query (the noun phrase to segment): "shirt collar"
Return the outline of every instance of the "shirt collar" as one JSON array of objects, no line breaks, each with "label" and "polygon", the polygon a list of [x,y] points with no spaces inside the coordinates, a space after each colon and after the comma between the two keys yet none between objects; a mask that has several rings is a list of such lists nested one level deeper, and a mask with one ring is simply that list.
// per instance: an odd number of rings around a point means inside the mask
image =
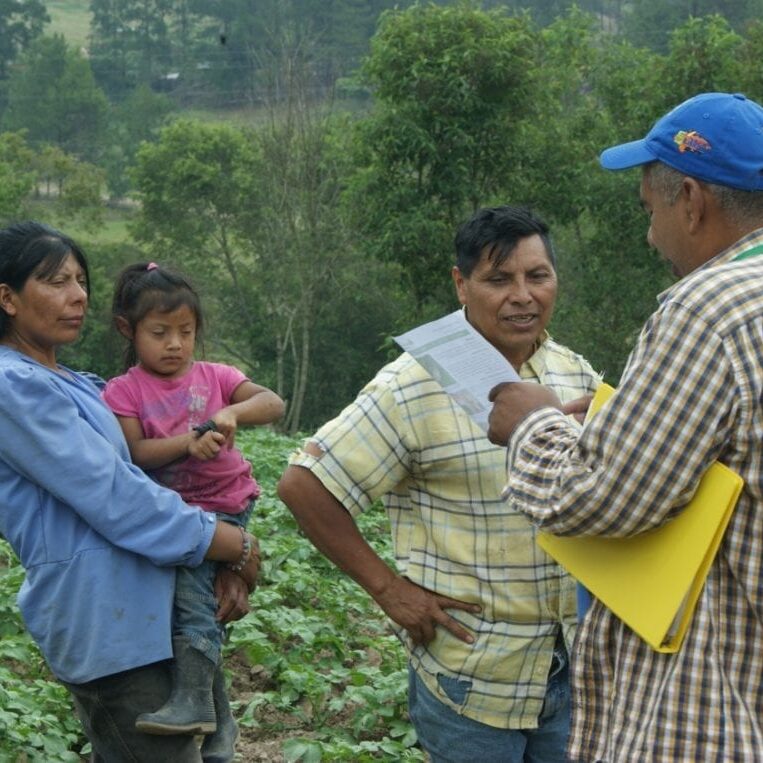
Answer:
[{"label": "shirt collar", "polygon": [[673,284],[662,292],[657,297],[658,303],[662,303],[671,296],[674,291],[680,286],[687,277],[691,277],[696,273],[700,273],[730,262],[737,255],[746,250],[758,245],[763,244],[763,228],[758,228],[743,237],[729,247],[722,251],[706,262],[690,274]]},{"label": "shirt collar", "polygon": [[547,342],[552,338],[545,328],[536,342],[533,353],[523,364],[523,367],[528,365],[537,378],[542,378],[542,373],[546,370],[548,361],[547,362],[548,349]]}]

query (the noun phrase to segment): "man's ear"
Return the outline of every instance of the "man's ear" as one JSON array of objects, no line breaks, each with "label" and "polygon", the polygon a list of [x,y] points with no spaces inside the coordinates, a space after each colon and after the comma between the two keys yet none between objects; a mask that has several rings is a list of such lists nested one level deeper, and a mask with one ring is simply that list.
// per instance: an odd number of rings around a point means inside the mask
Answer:
[{"label": "man's ear", "polygon": [[14,297],[15,299],[16,292],[7,284],[3,283],[0,286],[0,309],[10,316],[15,316],[17,309]]},{"label": "man's ear", "polygon": [[128,321],[122,316],[115,316],[115,323],[116,327],[120,334],[130,341],[132,341],[134,337],[134,333]]},{"label": "man's ear", "polygon": [[455,285],[457,296],[461,305],[466,304],[465,281],[465,277],[457,266],[453,266],[451,273],[453,281]]},{"label": "man's ear", "polygon": [[695,179],[690,177],[684,177],[682,189],[682,193],[685,203],[685,217],[689,232],[693,234],[698,231],[705,217],[707,200],[705,196],[706,191],[702,184]]}]

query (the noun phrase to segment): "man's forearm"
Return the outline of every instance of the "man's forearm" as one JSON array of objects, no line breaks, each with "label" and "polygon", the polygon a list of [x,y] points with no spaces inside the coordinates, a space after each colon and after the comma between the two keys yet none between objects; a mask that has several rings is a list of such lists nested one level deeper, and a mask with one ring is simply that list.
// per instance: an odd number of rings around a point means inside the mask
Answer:
[{"label": "man's forearm", "polygon": [[375,599],[382,595],[396,577],[395,573],[378,555],[363,537],[349,513],[309,470],[298,466],[289,466],[278,484],[278,495],[291,511],[300,527],[316,548],[339,568],[351,577]]}]

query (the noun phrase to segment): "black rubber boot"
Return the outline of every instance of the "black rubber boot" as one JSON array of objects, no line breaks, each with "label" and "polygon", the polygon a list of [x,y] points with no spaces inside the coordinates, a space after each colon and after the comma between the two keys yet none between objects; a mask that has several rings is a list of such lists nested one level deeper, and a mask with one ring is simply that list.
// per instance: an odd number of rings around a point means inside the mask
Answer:
[{"label": "black rubber boot", "polygon": [[190,642],[186,637],[173,637],[174,662],[172,667],[173,687],[169,699],[161,708],[154,712],[139,715],[136,720],[136,728],[141,732],[158,735],[185,734],[191,735],[215,733],[217,727],[212,688],[216,665],[200,651],[192,647]]},{"label": "black rubber boot", "polygon": [[237,723],[231,712],[221,660],[216,668],[213,685],[213,693],[215,710],[217,718],[217,729],[215,733],[205,737],[201,749],[201,753],[204,763],[232,763],[235,753],[235,747],[239,734]]}]

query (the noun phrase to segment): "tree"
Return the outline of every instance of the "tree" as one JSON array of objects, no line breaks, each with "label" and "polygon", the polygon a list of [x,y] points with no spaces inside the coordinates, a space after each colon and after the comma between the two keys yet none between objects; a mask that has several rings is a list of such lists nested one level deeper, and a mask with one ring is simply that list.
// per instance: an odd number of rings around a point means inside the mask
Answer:
[{"label": "tree", "polygon": [[506,2],[502,0],[496,0],[496,2],[486,3],[487,7],[502,6],[510,8],[515,13],[529,12],[538,25],[544,26],[552,23],[554,19],[567,12],[570,6],[574,4],[573,0],[510,0]]},{"label": "tree", "polygon": [[195,59],[209,64],[203,73],[232,103],[248,102],[260,104],[267,103],[274,91],[287,98],[283,83],[290,76],[286,71],[273,71],[273,62],[285,63],[282,50],[299,51],[310,60],[310,89],[313,97],[319,97],[332,90],[337,77],[348,75],[355,70],[366,51],[378,14],[382,8],[393,6],[394,2],[368,2],[364,0],[333,0],[327,3],[322,0],[265,0],[256,4],[246,0],[228,0],[222,2],[191,1],[189,7],[196,15],[197,32],[191,36]]},{"label": "tree", "polygon": [[261,152],[251,131],[223,124],[205,124],[189,120],[179,120],[161,129],[156,142],[142,144],[137,153],[133,179],[141,201],[140,213],[133,227],[137,240],[147,246],[153,258],[186,272],[193,272],[209,315],[209,338],[225,356],[233,357],[246,371],[253,372],[258,368],[251,349],[260,331],[263,320],[257,285],[268,282],[258,270],[258,248],[253,248],[251,239],[260,219],[263,170]]},{"label": "tree", "polygon": [[[350,223],[344,196],[352,160],[353,123],[347,115],[335,115],[330,101],[321,104],[314,99],[311,50],[292,36],[294,29],[288,28],[264,69],[268,86],[267,119],[257,132],[265,169],[260,223],[253,232],[253,245],[259,246],[262,271],[272,288],[262,294],[262,306],[273,331],[271,350],[275,355],[275,383],[288,403],[285,425],[289,431],[298,431],[306,419],[316,424],[337,412],[343,400],[349,400],[381,363],[380,344],[407,300],[395,289],[396,275],[390,265],[367,258]],[[355,312],[361,303],[363,315],[347,321],[348,306]],[[343,372],[336,374],[339,361]],[[392,290],[397,301],[389,299]]]},{"label": "tree", "polygon": [[54,223],[56,218],[91,226],[99,223],[101,211],[101,192],[103,184],[103,172],[91,165],[80,162],[56,147],[46,146],[36,153],[27,143],[23,132],[0,132],[0,225],[28,215],[30,202],[39,198],[41,189],[46,189],[53,201],[48,208],[48,216]]},{"label": "tree", "polygon": [[159,129],[174,109],[174,104],[167,96],[154,92],[146,85],[140,85],[121,102],[111,108],[104,152],[100,163],[106,170],[109,190],[112,197],[123,198],[131,189],[129,174],[129,169],[135,161],[136,152],[142,142],[155,139]]},{"label": "tree", "polygon": [[635,0],[630,5],[630,9],[625,18],[624,29],[629,40],[638,46],[648,47],[654,50],[665,53],[670,45],[670,37],[674,29],[691,19],[717,14],[723,16],[732,28],[740,33],[749,22],[760,18],[763,13],[763,0]]},{"label": "tree", "polygon": [[92,28],[90,51],[92,65],[98,82],[113,100],[119,101],[141,83],[169,92],[180,102],[222,107],[264,103],[267,97],[262,77],[272,75],[269,64],[278,59],[288,37],[291,49],[311,49],[311,90],[314,98],[332,91],[337,77],[351,75],[366,51],[379,14],[385,8],[411,5],[410,0],[400,3],[390,0],[333,0],[327,3],[320,0],[197,0],[91,0]]},{"label": "tree", "polygon": [[687,97],[705,90],[737,89],[745,73],[740,67],[742,40],[720,16],[690,19],[672,31],[669,51],[664,55],[603,34],[591,18],[573,11],[543,30],[538,69],[536,112],[523,122],[526,174],[530,181],[523,190],[550,221],[558,243],[560,294],[552,326],[553,335],[582,352],[615,383],[640,327],[654,308],[653,295],[670,284],[671,275],[645,242],[647,223],[637,207],[639,172],[609,173],[598,167],[598,153],[607,146],[642,137],[660,115]]},{"label": "tree", "polygon": [[139,241],[148,243],[167,260],[166,252],[174,252],[174,261],[179,262],[184,255],[190,263],[206,265],[202,272],[220,282],[230,283],[230,303],[245,323],[251,320],[248,285],[253,274],[247,261],[240,257],[245,250],[244,222],[258,219],[258,178],[261,172],[261,163],[255,143],[246,131],[226,125],[201,123],[188,120],[179,120],[161,129],[156,143],[144,143],[138,150],[133,175],[142,203],[142,212],[135,229]]},{"label": "tree", "polygon": [[[146,143],[138,150],[135,180],[142,202],[136,233],[155,258],[191,269],[203,293],[209,318],[210,336],[220,358],[230,358],[264,384],[275,388],[289,405],[283,427],[295,432],[305,424],[304,411],[310,411],[312,424],[336,410],[337,401],[348,398],[379,363],[378,348],[398,306],[389,297],[389,268],[360,257],[343,214],[341,195],[349,152],[345,142],[353,135],[346,122],[323,112],[313,112],[293,88],[291,106],[270,112],[270,119],[255,132],[233,127],[181,121],[163,128],[155,145]],[[360,302],[367,304],[363,318],[347,325],[347,308],[357,309]],[[342,347],[349,336],[355,336],[359,347]],[[316,355],[314,347],[332,348],[323,356]],[[345,358],[339,374],[335,360]]]},{"label": "tree", "polygon": [[638,206],[638,173],[607,173],[599,167],[598,156],[604,147],[643,136],[659,114],[667,110],[667,90],[662,84],[664,60],[658,55],[607,34],[593,16],[574,10],[542,31],[542,45],[538,50],[535,111],[522,125],[526,152],[524,192],[551,225],[558,252],[559,296],[551,327],[552,335],[583,354],[613,382],[617,381],[638,330],[652,310],[655,291],[669,284],[668,272],[646,246],[644,218]]},{"label": "tree", "polygon": [[50,21],[44,2],[40,0],[0,0],[0,82],[8,77],[8,66],[27,45],[42,32],[44,25]]},{"label": "tree", "polygon": [[77,160],[74,156],[67,154],[57,146],[44,145],[32,161],[32,165],[36,171],[36,183],[38,191],[44,188],[49,202],[48,216],[54,224],[66,225],[77,221],[85,229],[94,230],[102,221],[103,208],[102,198],[105,181],[105,172],[91,164]]},{"label": "tree", "polygon": [[168,73],[173,59],[168,28],[175,3],[171,0],[91,0],[90,9],[92,15],[90,55],[94,73],[100,85],[114,100],[119,100],[140,84],[148,84],[160,76]]},{"label": "tree", "polygon": [[108,103],[102,91],[96,86],[87,60],[78,53],[69,50],[63,37],[56,35],[36,39],[14,65],[8,83],[8,105],[3,118],[3,125],[9,130],[26,129],[28,140],[33,144],[52,143],[83,159],[96,159],[102,147],[102,138],[108,111]]},{"label": "tree", "polygon": [[[273,324],[277,387],[289,403],[284,424],[288,431],[298,431],[302,422],[302,412],[315,363],[313,345],[321,323],[337,313],[338,301],[349,283],[357,284],[358,259],[340,205],[346,151],[341,140],[344,124],[334,125],[329,114],[313,111],[302,99],[297,103],[289,103],[289,118],[282,122],[272,120],[259,134],[265,166],[269,169],[264,179],[263,207],[259,227],[253,233],[260,242],[260,259],[263,275],[267,274],[271,288],[263,296],[265,311]],[[374,267],[361,266],[368,276]]]},{"label": "tree", "polygon": [[670,94],[674,105],[699,92],[726,91],[736,90],[746,67],[738,56],[742,46],[742,38],[730,28],[729,23],[718,14],[701,18],[691,18],[671,33],[669,51],[663,71],[665,87]]},{"label": "tree", "polygon": [[359,139],[362,150],[357,161],[361,167],[353,183],[358,227],[366,237],[369,256],[399,263],[406,274],[406,286],[415,294],[421,317],[453,303],[452,291],[448,281],[454,227],[479,205],[502,197],[522,170],[515,158],[523,153],[516,128],[529,110],[533,95],[529,73],[537,40],[528,18],[510,18],[499,11],[483,12],[462,3],[454,7],[418,6],[384,14],[363,71],[375,97],[373,110],[362,124]]},{"label": "tree", "polygon": [[0,133],[0,223],[4,225],[21,216],[24,203],[29,197],[34,187],[35,178],[34,173],[30,171],[30,166],[33,159],[33,153],[27,145],[23,133],[6,133]]},{"label": "tree", "polygon": [[[740,61],[758,61],[763,53],[763,22],[758,20],[751,23],[748,28],[739,53]],[[755,66],[742,68],[738,89],[759,102],[763,101],[763,68]]]},{"label": "tree", "polygon": [[376,16],[372,16],[373,10],[365,0],[337,0],[327,3],[322,0],[301,0],[292,4],[292,23],[301,19],[310,20],[303,23],[304,33],[315,40],[318,84],[324,89],[328,90],[332,87],[337,77],[349,74],[357,68],[367,51]]}]

